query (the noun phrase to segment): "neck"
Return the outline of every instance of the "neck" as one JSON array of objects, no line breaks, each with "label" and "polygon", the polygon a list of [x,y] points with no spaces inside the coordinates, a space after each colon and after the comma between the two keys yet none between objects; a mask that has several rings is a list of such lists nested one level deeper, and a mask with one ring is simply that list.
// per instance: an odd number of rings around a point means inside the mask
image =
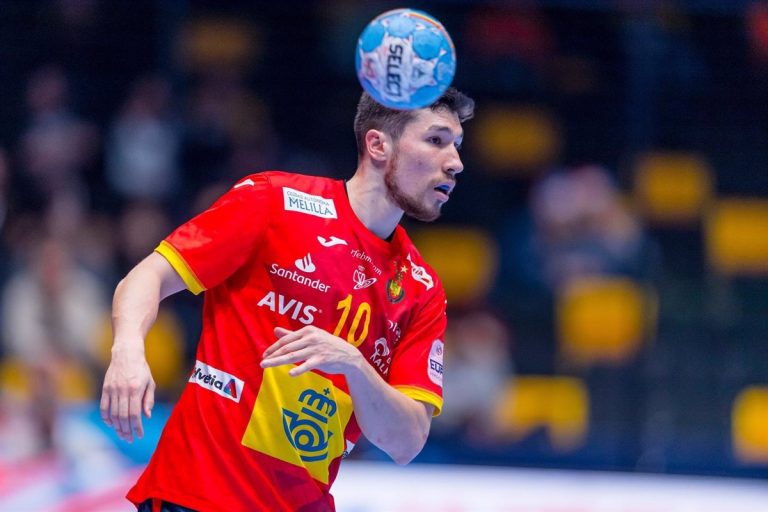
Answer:
[{"label": "neck", "polygon": [[357,170],[354,175],[347,183],[347,190],[351,207],[355,214],[366,227],[380,238],[386,239],[392,234],[403,215],[403,211],[389,199],[383,178],[382,173],[366,169],[362,164]]}]

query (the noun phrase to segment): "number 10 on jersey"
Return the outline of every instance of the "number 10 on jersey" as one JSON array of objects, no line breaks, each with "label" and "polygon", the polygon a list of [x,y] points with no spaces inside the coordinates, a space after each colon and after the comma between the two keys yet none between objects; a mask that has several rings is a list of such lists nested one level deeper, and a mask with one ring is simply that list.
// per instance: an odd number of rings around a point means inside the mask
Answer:
[{"label": "number 10 on jersey", "polygon": [[[357,308],[347,331],[346,340],[357,348],[367,337],[370,322],[371,312],[370,304],[366,302],[362,302]],[[352,301],[352,296],[350,293],[346,298],[338,302],[337,309],[342,311],[341,316],[333,333],[336,336],[343,337],[341,333],[344,329],[350,314],[353,308]]]}]

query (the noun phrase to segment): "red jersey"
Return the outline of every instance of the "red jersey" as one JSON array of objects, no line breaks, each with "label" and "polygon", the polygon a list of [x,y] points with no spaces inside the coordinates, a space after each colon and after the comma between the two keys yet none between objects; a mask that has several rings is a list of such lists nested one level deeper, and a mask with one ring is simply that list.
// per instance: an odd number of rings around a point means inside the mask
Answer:
[{"label": "red jersey", "polygon": [[433,271],[426,265],[400,225],[388,242],[370,232],[351,210],[343,181],[266,171],[241,180],[206,211],[176,229],[156,250],[168,259],[193,293],[205,292],[202,331],[192,374],[165,428],[149,465],[127,496],[134,504],[155,497],[202,511],[331,511],[335,506],[329,490],[343,458],[361,436],[344,376],[311,371],[295,378],[287,374],[292,365],[263,369],[259,366],[264,350],[275,342],[274,326],[295,330],[307,325],[317,326],[352,343],[389,384],[411,398],[433,405],[437,415],[442,407],[443,337],[446,325],[444,291]]}]

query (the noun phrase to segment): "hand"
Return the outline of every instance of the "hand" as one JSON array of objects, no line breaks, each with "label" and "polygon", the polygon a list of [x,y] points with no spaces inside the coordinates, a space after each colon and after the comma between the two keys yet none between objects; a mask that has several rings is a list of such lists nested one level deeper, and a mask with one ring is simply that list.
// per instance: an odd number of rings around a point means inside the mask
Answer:
[{"label": "hand", "polygon": [[289,375],[298,376],[310,370],[315,369],[331,374],[345,374],[359,365],[362,359],[361,353],[354,347],[342,339],[314,326],[306,326],[294,332],[277,326],[273,331],[279,339],[264,352],[261,367],[265,368],[278,366],[287,364],[303,362],[289,371]]},{"label": "hand", "polygon": [[142,349],[123,349],[117,350],[113,348],[111,361],[105,376],[100,405],[101,417],[106,424],[114,428],[120,438],[128,442],[133,442],[134,431],[138,438],[142,438],[144,434],[141,416],[142,409],[147,418],[151,418],[151,411],[154,404],[154,392],[156,387]]}]

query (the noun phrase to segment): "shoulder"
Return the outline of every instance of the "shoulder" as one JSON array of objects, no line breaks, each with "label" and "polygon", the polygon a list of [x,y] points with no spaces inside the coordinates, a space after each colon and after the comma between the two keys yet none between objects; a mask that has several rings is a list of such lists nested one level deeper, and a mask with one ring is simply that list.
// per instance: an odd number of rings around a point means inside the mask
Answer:
[{"label": "shoulder", "polygon": [[241,183],[247,180],[261,180],[266,182],[274,189],[290,188],[291,189],[309,193],[320,193],[334,191],[335,180],[328,178],[308,175],[277,170],[265,170],[247,176],[239,181]]}]

